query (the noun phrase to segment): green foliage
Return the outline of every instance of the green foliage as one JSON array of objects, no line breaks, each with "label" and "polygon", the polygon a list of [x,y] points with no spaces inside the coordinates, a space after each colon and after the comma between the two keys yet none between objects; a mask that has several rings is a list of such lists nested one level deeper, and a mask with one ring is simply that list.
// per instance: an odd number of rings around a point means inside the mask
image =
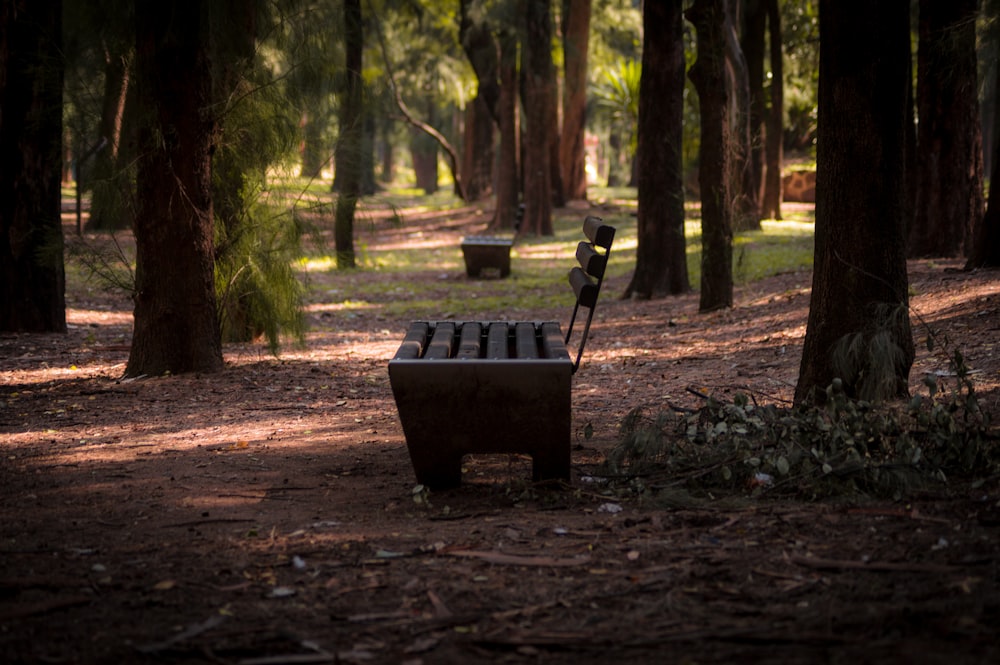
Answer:
[{"label": "green foliage", "polygon": [[761,406],[741,392],[728,404],[708,395],[704,407],[690,411],[664,411],[651,416],[643,409],[634,409],[621,423],[621,440],[605,461],[610,475],[627,479],[629,489],[653,495],[661,491],[728,492],[791,494],[806,498],[859,494],[899,498],[928,484],[946,482],[952,475],[966,478],[985,477],[1000,470],[1000,448],[989,430],[989,419],[980,408],[960,352],[951,357],[953,383],[948,391],[941,391],[937,376],[927,376],[928,396],[916,396],[907,403],[880,404],[848,397],[839,378],[827,388],[825,404],[785,408],[769,405]]},{"label": "green foliage", "polygon": [[216,226],[217,243],[221,250],[217,254],[215,269],[216,289],[223,342],[249,341],[261,335],[267,339],[270,351],[277,355],[282,333],[300,341],[306,328],[302,311],[304,288],[290,262],[300,253],[301,228],[292,219],[290,214],[281,214],[258,203],[247,208],[248,215],[241,224],[229,227],[220,224]]},{"label": "green foliage", "polygon": [[874,315],[866,330],[848,335],[838,340],[831,352],[831,362],[835,375],[840,377],[860,399],[876,403],[891,399],[899,394],[899,368],[907,366],[907,353],[895,341],[909,334],[908,308],[901,304],[881,304],[875,310]]},{"label": "green foliage", "polygon": [[304,332],[302,309],[304,289],[291,265],[301,253],[301,225],[290,212],[265,203],[266,171],[292,153],[296,132],[295,123],[286,111],[283,91],[264,68],[249,63],[244,77],[234,81],[234,88],[221,112],[221,137],[213,157],[213,203],[215,214],[215,282],[223,342],[249,341],[264,334],[272,353],[277,353],[282,333],[300,340]]}]

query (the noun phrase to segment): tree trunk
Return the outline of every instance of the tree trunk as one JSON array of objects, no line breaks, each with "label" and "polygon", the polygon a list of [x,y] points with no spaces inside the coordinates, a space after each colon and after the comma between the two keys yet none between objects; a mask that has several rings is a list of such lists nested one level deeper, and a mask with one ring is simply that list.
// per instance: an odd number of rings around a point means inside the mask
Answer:
[{"label": "tree trunk", "polygon": [[682,155],[683,127],[683,98],[685,79],[682,0],[646,2],[643,12],[642,76],[640,81],[637,161],[638,165],[638,203],[636,269],[624,295],[643,299],[687,292],[690,288],[686,258],[684,195]]},{"label": "tree trunk", "polygon": [[704,312],[731,307],[733,302],[732,245],[733,240],[731,194],[731,148],[728,86],[726,82],[726,25],[725,0],[697,0],[686,14],[697,30],[697,60],[688,73],[698,93],[701,123],[701,140],[699,150],[699,182],[702,210],[702,239],[700,311]]},{"label": "tree trunk", "polygon": [[321,177],[323,168],[328,165],[329,159],[324,139],[324,121],[318,116],[318,112],[311,112],[307,111],[303,116],[301,124],[302,134],[302,147],[300,152],[301,160],[300,176],[309,179],[317,179]]},{"label": "tree trunk", "polygon": [[[430,195],[436,193],[438,189],[438,151],[439,145],[434,139],[418,128],[412,127],[410,143],[411,159],[414,171],[416,187],[424,190],[425,195]],[[430,123],[434,122],[433,111],[433,106],[431,102],[428,117]]]},{"label": "tree trunk", "polygon": [[820,0],[820,51],[815,258],[809,318],[795,397],[797,401],[822,401],[826,388],[839,378],[847,395],[873,400],[906,396],[914,351],[908,312],[908,290],[902,216],[905,192],[905,138],[907,85],[910,69],[908,3],[897,0]]},{"label": "tree trunk", "polygon": [[463,162],[462,170],[466,201],[473,202],[489,197],[493,191],[493,169],[495,161],[494,138],[495,123],[484,99],[478,94],[466,108],[465,118]]},{"label": "tree trunk", "polygon": [[732,182],[730,186],[733,207],[732,218],[734,228],[742,231],[760,229],[759,196],[759,182],[755,181],[752,165],[751,98],[747,63],[740,44],[735,24],[737,0],[725,0],[723,33],[726,62],[726,80],[730,88],[730,121],[732,125],[729,138],[731,155],[730,160]]},{"label": "tree trunk", "polygon": [[497,179],[496,214],[490,225],[492,229],[513,229],[516,223],[520,192],[518,170],[519,130],[517,120],[518,81],[517,76],[517,41],[512,33],[501,32],[499,36],[500,48],[500,92],[498,100],[498,113],[500,138]]},{"label": "tree trunk", "polygon": [[362,160],[362,82],[363,28],[360,0],[344,0],[345,65],[346,78],[340,115],[340,134],[335,150],[336,172],[340,181],[336,205],[334,234],[337,265],[338,269],[354,268],[356,264],[353,236],[354,215],[357,201],[360,195]]},{"label": "tree trunk", "polygon": [[[993,127],[990,133],[991,139],[990,153],[991,175],[990,182],[995,184],[990,187],[988,207],[978,226],[975,230],[966,269],[975,269],[987,267],[1000,267],[1000,113],[995,109],[993,113]],[[994,65],[993,70],[995,79],[994,88],[995,94],[1000,93],[1000,67]],[[1000,38],[1000,23],[994,22],[994,36]]]},{"label": "tree trunk", "polygon": [[[133,220],[125,205],[129,198],[126,194],[129,184],[127,178],[118,173],[118,157],[126,99],[128,93],[130,77],[129,65],[124,54],[109,53],[106,60],[104,90],[98,140],[103,147],[92,154],[92,169],[78,169],[78,187],[88,186],[92,193],[90,215],[87,225],[88,230],[121,230],[130,227]],[[88,183],[81,182],[80,171],[91,174]]]},{"label": "tree trunk", "polygon": [[471,0],[460,0],[460,14],[459,33],[462,46],[476,75],[478,84],[477,95],[485,104],[491,118],[499,124],[500,82],[499,66],[500,54],[499,45],[489,26],[484,20],[475,21],[469,11]]},{"label": "tree trunk", "polygon": [[562,130],[560,137],[560,161],[565,197],[570,200],[587,200],[587,183],[585,143],[589,37],[592,0],[563,0],[562,30],[563,34],[564,75]]},{"label": "tree trunk", "polygon": [[783,120],[784,95],[783,86],[783,50],[780,14],[777,0],[761,0],[765,6],[770,40],[770,63],[772,75],[770,87],[770,104],[765,115],[765,159],[764,182],[761,210],[761,217],[782,220],[781,206],[782,202]]},{"label": "tree trunk", "polygon": [[392,141],[393,127],[393,120],[387,115],[383,115],[379,120],[379,125],[378,129],[381,137],[380,143],[381,153],[381,170],[379,180],[383,183],[388,184],[393,182],[395,177],[395,148]]},{"label": "tree trunk", "polygon": [[5,2],[0,5],[0,277],[0,330],[19,332],[65,332],[65,281],[61,216],[62,113],[64,64],[61,59],[62,2],[58,0]]},{"label": "tree trunk", "polygon": [[917,195],[914,221],[908,237],[908,254],[912,257],[956,257],[965,255],[974,228],[983,215],[983,160],[977,84],[976,23],[979,0],[920,0],[918,64]]},{"label": "tree trunk", "polygon": [[743,7],[741,46],[746,62],[749,90],[749,155],[747,163],[749,187],[758,194],[762,193],[765,164],[765,115],[767,107],[764,82],[765,76],[765,39],[767,18],[763,0],[747,0]]},{"label": "tree trunk", "polygon": [[551,42],[550,0],[523,0],[521,5],[525,19],[525,40],[522,46],[522,76],[525,132],[526,136],[524,155],[524,192],[525,214],[520,233],[530,232],[539,235],[553,235],[552,210],[552,178],[549,139],[551,130],[549,113],[555,103],[553,68],[550,46]]},{"label": "tree trunk", "polygon": [[138,211],[135,227],[137,249],[134,330],[131,351],[125,374],[129,376],[220,370],[224,366],[214,285],[213,222],[211,195],[211,156],[215,125],[211,112],[211,63],[209,57],[209,2],[192,0],[184,3],[137,3],[136,8],[136,67],[142,117],[137,177]]}]

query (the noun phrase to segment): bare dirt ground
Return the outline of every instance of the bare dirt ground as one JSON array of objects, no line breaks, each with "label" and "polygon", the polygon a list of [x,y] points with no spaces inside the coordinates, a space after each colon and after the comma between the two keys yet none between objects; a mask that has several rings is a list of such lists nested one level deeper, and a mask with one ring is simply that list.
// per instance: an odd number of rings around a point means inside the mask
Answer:
[{"label": "bare dirt ground", "polygon": [[[0,335],[0,663],[536,663],[685,662],[1000,663],[1000,484],[995,476],[977,484],[954,482],[893,502],[858,497],[810,503],[734,492],[673,508],[605,491],[587,480],[616,443],[619,420],[636,405],[701,406],[689,386],[724,395],[747,389],[764,402],[789,400],[796,379],[809,299],[809,274],[786,274],[738,288],[734,310],[699,316],[696,295],[639,303],[614,299],[626,284],[609,282],[583,366],[574,379],[573,481],[563,488],[532,487],[526,459],[470,458],[461,488],[413,501],[415,483],[385,370],[407,323],[364,311],[343,318],[316,303],[306,349],[287,348],[277,360],[259,344],[227,347],[225,372],[122,381],[131,330],[129,302],[70,285],[67,335]],[[1000,413],[1000,273],[948,271],[956,264],[916,262],[910,266],[914,308],[932,328],[948,335],[972,365],[985,408]],[[415,220],[434,241],[452,243],[481,225],[481,216]],[[947,367],[922,347],[912,375],[915,392],[924,373]],[[412,275],[406,293],[445,288],[437,271]],[[567,312],[531,312],[525,319],[568,318]],[[386,244],[399,240],[387,231],[366,241]]]}]

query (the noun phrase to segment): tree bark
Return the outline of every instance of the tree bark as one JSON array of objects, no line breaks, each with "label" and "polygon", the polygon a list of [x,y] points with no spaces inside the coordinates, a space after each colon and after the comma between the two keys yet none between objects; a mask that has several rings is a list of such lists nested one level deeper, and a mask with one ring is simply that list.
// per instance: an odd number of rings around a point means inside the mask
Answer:
[{"label": "tree bark", "polygon": [[354,217],[357,201],[360,196],[362,161],[362,82],[363,30],[361,0],[344,0],[345,68],[346,78],[340,117],[340,135],[337,142],[335,154],[336,170],[340,180],[335,213],[335,227],[334,232],[337,269],[355,268],[356,264],[353,236]]},{"label": "tree bark", "polygon": [[517,120],[518,81],[517,74],[517,41],[513,33],[504,31],[499,34],[500,50],[500,93],[498,101],[498,113],[500,138],[497,180],[496,209],[495,216],[490,225],[491,229],[513,229],[516,223],[520,195],[519,160],[519,130]]},{"label": "tree bark", "polygon": [[19,0],[0,4],[0,285],[0,330],[19,332],[65,332],[65,281],[61,217],[62,109],[64,64],[61,59],[62,4],[60,0]]},{"label": "tree bark", "polygon": [[690,288],[686,257],[684,195],[682,155],[683,127],[683,98],[685,79],[682,0],[646,2],[643,11],[642,77],[640,81],[637,160],[638,166],[638,203],[636,269],[623,296],[645,299],[687,292]]},{"label": "tree bark", "polygon": [[704,312],[731,307],[733,302],[732,247],[731,147],[729,116],[729,87],[726,82],[726,19],[725,0],[697,0],[685,15],[697,29],[697,60],[688,73],[698,93],[701,123],[701,141],[699,149],[699,184],[701,192],[702,224],[701,284],[699,310]]},{"label": "tree bark", "polygon": [[211,160],[215,123],[210,110],[212,98],[208,2],[192,0],[184,3],[138,3],[136,7],[136,66],[142,116],[137,183],[139,209],[135,226],[137,248],[134,329],[131,351],[125,374],[129,376],[220,370],[224,366],[214,284]]},{"label": "tree bark", "polygon": [[[125,205],[127,201],[127,179],[118,174],[118,157],[126,99],[129,87],[130,73],[126,54],[110,52],[106,46],[104,93],[97,140],[101,142],[102,148],[93,153],[91,169],[78,169],[77,187],[89,185],[91,196],[90,216],[87,225],[88,230],[118,230],[129,228],[133,220]],[[90,183],[81,182],[81,170],[91,174]]]},{"label": "tree bark", "polygon": [[303,133],[302,146],[300,153],[301,161],[300,176],[309,179],[317,179],[321,177],[323,168],[328,165],[330,160],[324,140],[324,123],[315,112],[306,111],[300,125]]},{"label": "tree bark", "polygon": [[495,123],[484,99],[478,95],[466,107],[465,118],[463,164],[462,170],[466,201],[472,202],[484,199],[493,194],[493,172],[495,160],[494,140],[495,136]]},{"label": "tree bark", "polygon": [[551,40],[550,0],[524,0],[521,5],[525,19],[525,40],[522,46],[522,76],[525,132],[526,136],[524,155],[524,193],[525,213],[520,233],[530,232],[539,235],[553,235],[551,154],[549,142],[551,128],[549,113],[555,103],[553,65],[550,48]]},{"label": "tree bark", "polygon": [[[997,184],[990,187],[988,206],[984,215],[975,230],[968,260],[965,267],[969,270],[987,267],[1000,267],[1000,112],[994,109],[991,135],[991,177],[990,182]],[[1000,67],[994,65],[993,70],[995,78],[994,91],[1000,91]],[[994,22],[994,35],[1000,38],[1000,23]]]},{"label": "tree bark", "polygon": [[794,394],[797,401],[823,401],[827,387],[840,378],[846,394],[872,400],[906,396],[914,351],[908,312],[908,287],[903,231],[907,85],[910,69],[908,3],[897,0],[820,0],[820,57],[818,121],[816,231],[812,295],[798,383]]},{"label": "tree bark", "polygon": [[777,0],[762,0],[767,17],[770,45],[770,63],[772,75],[770,87],[770,104],[765,114],[765,162],[763,196],[761,202],[761,217],[782,220],[781,206],[782,202],[783,122],[784,99],[783,82],[783,49],[780,14]]},{"label": "tree bark", "polygon": [[587,183],[585,142],[589,36],[592,0],[563,0],[562,30],[563,34],[564,68],[562,130],[560,136],[560,161],[564,193],[568,200],[587,200]]},{"label": "tree bark", "polygon": [[495,129],[499,123],[499,102],[500,96],[499,73],[499,44],[485,21],[474,22],[469,13],[469,0],[463,0],[460,4],[460,19],[459,32],[462,45],[477,77],[477,95],[466,108],[462,166],[461,170],[466,201],[478,201],[493,194],[493,173],[495,161]]},{"label": "tree bark", "polygon": [[967,253],[973,231],[983,214],[983,159],[977,83],[976,22],[979,0],[921,0],[920,5],[917,92],[918,97],[917,160],[917,197],[913,224],[908,237],[908,254],[912,257],[959,257]]},{"label": "tree bark", "polygon": [[765,164],[765,138],[764,122],[767,105],[765,95],[765,41],[767,18],[763,0],[747,0],[743,6],[741,47],[746,61],[749,90],[749,155],[747,164],[749,185],[755,192],[762,193]]},{"label": "tree bark", "polygon": [[731,155],[730,160],[732,183],[730,187],[733,207],[732,221],[735,229],[743,231],[760,229],[759,196],[759,182],[755,180],[752,166],[751,97],[747,63],[738,38],[735,22],[737,16],[735,6],[739,4],[736,0],[725,0],[723,33],[726,62],[726,80],[731,89],[729,100],[731,104],[730,121],[732,126],[729,139]]}]

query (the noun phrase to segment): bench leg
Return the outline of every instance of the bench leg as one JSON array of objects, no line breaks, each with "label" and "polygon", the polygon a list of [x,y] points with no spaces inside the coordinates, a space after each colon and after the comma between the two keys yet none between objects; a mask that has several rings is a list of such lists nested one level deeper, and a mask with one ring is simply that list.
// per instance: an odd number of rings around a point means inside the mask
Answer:
[{"label": "bench leg", "polygon": [[461,483],[462,461],[462,456],[455,457],[451,456],[446,457],[432,454],[410,455],[418,483],[427,487],[434,492],[459,487]]},{"label": "bench leg", "polygon": [[552,446],[542,450],[537,450],[532,453],[533,465],[533,481],[538,482],[557,480],[570,481],[570,446]]}]

